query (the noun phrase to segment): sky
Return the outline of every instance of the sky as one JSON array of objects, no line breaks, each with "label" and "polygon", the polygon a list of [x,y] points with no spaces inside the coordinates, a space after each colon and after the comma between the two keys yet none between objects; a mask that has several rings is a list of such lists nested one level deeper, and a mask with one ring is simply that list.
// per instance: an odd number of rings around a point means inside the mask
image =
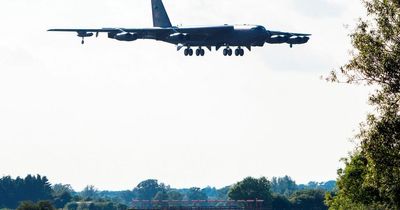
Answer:
[{"label": "sky", "polygon": [[290,49],[288,45],[267,45],[262,48],[255,48],[243,57],[224,57],[221,52],[207,52],[205,57],[184,57],[173,45],[149,40],[128,43],[107,39],[104,34],[97,38],[89,38],[83,47],[75,34],[45,32],[50,28],[148,27],[152,25],[150,0],[2,0],[0,4],[1,34],[0,48],[0,175],[23,176],[30,174],[45,174],[52,183],[70,184],[78,191],[91,184],[102,190],[118,190],[133,189],[142,179],[155,178],[173,187],[212,186],[221,187],[232,184],[248,176],[259,177],[290,176],[299,183],[336,179],[336,170],[342,166],[340,158],[345,157],[356,145],[350,140],[357,132],[359,124],[371,110],[367,103],[369,89],[365,87],[330,83],[320,79],[347,62],[351,48],[349,34],[357,19],[365,13],[359,0],[217,0],[163,0],[173,25],[261,24],[268,29],[314,34],[309,43]]}]

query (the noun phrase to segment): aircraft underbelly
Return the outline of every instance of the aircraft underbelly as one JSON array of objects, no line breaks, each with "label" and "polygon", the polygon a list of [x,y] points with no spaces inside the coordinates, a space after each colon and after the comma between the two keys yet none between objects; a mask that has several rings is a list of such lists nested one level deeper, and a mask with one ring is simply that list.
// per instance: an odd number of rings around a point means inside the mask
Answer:
[{"label": "aircraft underbelly", "polygon": [[162,41],[177,45],[180,44],[187,46],[263,46],[265,42],[265,38],[259,34],[254,33],[246,31],[234,31],[229,33],[221,33],[213,35],[191,35],[185,39],[180,39],[182,40],[176,39],[174,40],[168,39]]}]

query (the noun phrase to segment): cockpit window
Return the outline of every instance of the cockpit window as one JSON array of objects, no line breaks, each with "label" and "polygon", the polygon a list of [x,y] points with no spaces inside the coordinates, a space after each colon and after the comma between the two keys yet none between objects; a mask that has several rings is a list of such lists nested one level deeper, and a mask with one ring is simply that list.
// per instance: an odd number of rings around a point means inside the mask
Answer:
[{"label": "cockpit window", "polygon": [[253,28],[254,30],[261,31],[265,30],[266,29],[262,26],[257,26]]}]

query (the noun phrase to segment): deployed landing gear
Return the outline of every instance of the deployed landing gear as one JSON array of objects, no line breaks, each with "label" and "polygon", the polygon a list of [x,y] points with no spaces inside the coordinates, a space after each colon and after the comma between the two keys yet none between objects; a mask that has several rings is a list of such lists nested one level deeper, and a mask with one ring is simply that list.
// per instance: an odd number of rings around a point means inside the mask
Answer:
[{"label": "deployed landing gear", "polygon": [[83,45],[85,43],[84,38],[83,36],[82,39],[81,44]]},{"label": "deployed landing gear", "polygon": [[244,56],[244,50],[242,48],[238,47],[235,51],[235,56]]},{"label": "deployed landing gear", "polygon": [[231,49],[228,47],[223,50],[223,55],[226,56],[232,56],[232,51],[233,53],[232,49]]},{"label": "deployed landing gear", "polygon": [[189,48],[186,48],[184,51],[184,55],[187,56],[192,56],[193,54],[193,49]]},{"label": "deployed landing gear", "polygon": [[196,56],[204,56],[205,54],[205,50],[201,48],[197,48],[199,49],[196,49]]}]

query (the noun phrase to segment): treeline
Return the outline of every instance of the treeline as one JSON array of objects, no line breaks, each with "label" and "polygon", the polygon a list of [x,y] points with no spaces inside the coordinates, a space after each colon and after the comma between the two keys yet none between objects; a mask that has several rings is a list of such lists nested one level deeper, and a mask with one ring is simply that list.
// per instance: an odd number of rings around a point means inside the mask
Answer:
[{"label": "treeline", "polygon": [[[0,209],[4,208],[13,209],[27,207],[34,209],[49,204],[57,209],[80,210],[86,209],[93,210],[124,210],[132,206],[132,200],[224,200],[261,199],[265,200],[264,205],[273,209],[307,209],[325,209],[323,202],[324,196],[326,192],[331,192],[335,186],[335,182],[333,181],[322,183],[311,182],[306,185],[298,185],[289,177],[274,178],[270,181],[264,178],[256,179],[252,178],[248,178],[231,186],[228,186],[218,189],[214,187],[199,188],[195,187],[184,189],[177,189],[153,179],[149,179],[141,182],[132,190],[120,191],[100,191],[91,185],[86,186],[83,191],[79,192],[74,191],[70,185],[57,184],[51,185],[47,178],[39,175],[34,176],[30,175],[24,178],[17,177],[16,179],[7,176],[0,179]],[[310,206],[316,206],[319,208],[310,208]]]}]

